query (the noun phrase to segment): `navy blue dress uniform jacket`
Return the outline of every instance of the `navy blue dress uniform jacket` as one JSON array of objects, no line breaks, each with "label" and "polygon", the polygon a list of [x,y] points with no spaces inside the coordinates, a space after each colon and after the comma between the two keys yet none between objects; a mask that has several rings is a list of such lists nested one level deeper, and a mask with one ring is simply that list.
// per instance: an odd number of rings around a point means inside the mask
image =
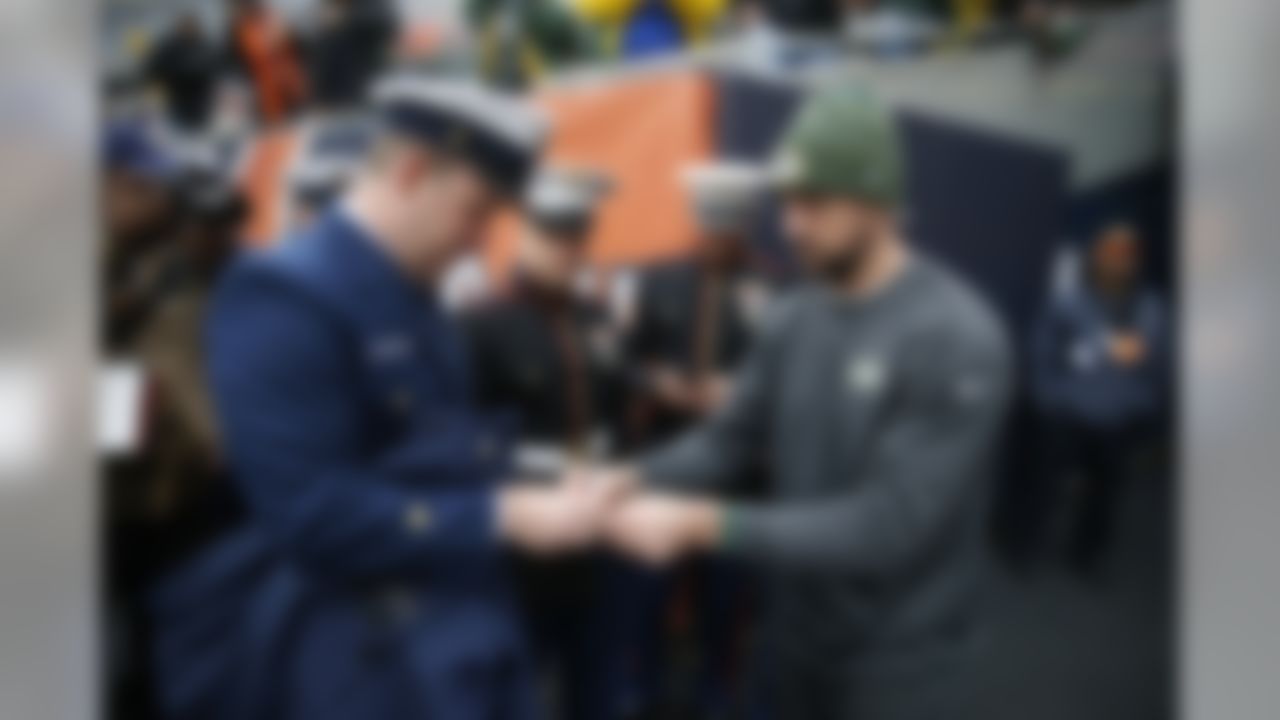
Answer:
[{"label": "navy blue dress uniform jacket", "polygon": [[504,720],[529,717],[532,706],[528,661],[493,523],[493,484],[506,473],[508,433],[501,423],[472,411],[461,341],[433,297],[390,262],[352,221],[337,211],[267,252],[249,254],[227,273],[208,321],[209,370],[231,469],[248,510],[246,522],[164,582],[155,595],[159,697],[169,716],[183,718]]}]

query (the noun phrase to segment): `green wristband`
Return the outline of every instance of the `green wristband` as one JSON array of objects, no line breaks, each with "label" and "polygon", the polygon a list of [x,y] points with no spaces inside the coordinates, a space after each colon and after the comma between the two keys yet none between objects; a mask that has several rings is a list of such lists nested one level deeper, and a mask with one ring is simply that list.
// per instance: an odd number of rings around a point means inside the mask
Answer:
[{"label": "green wristband", "polygon": [[720,525],[716,548],[722,550],[734,550],[741,541],[741,514],[738,508],[731,505],[727,505],[722,508]]}]

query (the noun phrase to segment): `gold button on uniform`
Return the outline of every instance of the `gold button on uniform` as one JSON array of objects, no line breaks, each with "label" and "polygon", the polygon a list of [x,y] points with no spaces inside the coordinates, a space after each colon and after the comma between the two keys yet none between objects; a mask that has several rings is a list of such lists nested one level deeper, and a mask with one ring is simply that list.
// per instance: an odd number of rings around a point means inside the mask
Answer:
[{"label": "gold button on uniform", "polygon": [[409,505],[406,510],[404,517],[404,523],[406,530],[412,534],[419,535],[427,531],[430,527],[432,523],[432,515],[428,506],[425,503],[417,502]]}]

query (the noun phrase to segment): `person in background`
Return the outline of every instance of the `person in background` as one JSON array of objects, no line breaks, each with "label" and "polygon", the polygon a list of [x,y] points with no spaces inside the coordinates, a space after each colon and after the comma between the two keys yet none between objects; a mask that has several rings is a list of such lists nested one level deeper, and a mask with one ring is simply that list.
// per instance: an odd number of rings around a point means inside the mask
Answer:
[{"label": "person in background", "polygon": [[544,170],[534,182],[525,204],[527,223],[516,250],[511,290],[467,314],[479,399],[485,404],[517,410],[524,439],[534,448],[545,450],[533,463],[548,462],[552,470],[571,462],[606,456],[617,441],[618,369],[620,346],[606,320],[604,309],[581,295],[579,289],[597,209],[611,191],[608,179],[593,171],[561,167]]},{"label": "person in background", "polygon": [[139,339],[138,352],[152,386],[150,443],[157,455],[155,463],[157,503],[163,515],[171,519],[184,518],[172,524],[178,537],[164,546],[176,558],[201,542],[194,529],[229,504],[229,499],[220,496],[216,505],[203,500],[221,480],[222,460],[212,403],[205,378],[203,326],[212,291],[226,266],[237,253],[241,227],[247,217],[247,201],[228,180],[214,175],[196,173],[184,178],[179,188],[183,212],[175,232],[170,286]]},{"label": "person in background", "polygon": [[387,65],[397,33],[398,23],[396,12],[387,0],[322,0],[317,7],[314,25],[302,40],[302,51],[310,84],[310,98],[315,109],[330,112],[347,110],[358,107],[365,99],[370,84]]},{"label": "person in background", "polygon": [[748,9],[759,13],[772,25],[788,31],[807,33],[830,33],[840,25],[842,5],[841,0],[739,0],[736,4],[738,12]]},{"label": "person in background", "polygon": [[[628,445],[631,449],[652,447],[715,412],[728,395],[733,372],[749,350],[757,323],[769,302],[770,287],[752,259],[751,235],[765,178],[759,170],[745,164],[722,161],[688,167],[683,176],[699,235],[691,257],[646,269],[637,282],[636,307],[626,343],[631,388],[627,412]],[[729,712],[734,693],[738,632],[747,610],[747,584],[742,572],[730,562],[716,561],[692,563],[676,574],[635,568],[619,581],[631,589],[623,593],[621,617],[626,618],[635,657],[625,693],[635,698],[630,704],[661,716],[663,702],[689,706],[708,716]],[[692,697],[669,698],[668,687],[676,684],[665,670],[681,644],[693,645],[696,659]],[[669,627],[673,608],[688,607],[693,612],[675,614],[692,619],[693,633]]]},{"label": "person in background", "polygon": [[146,545],[147,583],[153,583],[217,538],[226,520],[240,511],[225,477],[220,442],[205,372],[203,330],[212,290],[238,247],[240,227],[247,216],[247,203],[231,183],[220,177],[197,173],[185,176],[178,187],[182,214],[173,231],[168,288],[138,336],[134,355],[147,383],[146,430],[145,445],[132,461],[142,472],[133,480],[137,487],[146,489],[146,529],[140,540]]},{"label": "person in background", "polygon": [[286,24],[261,0],[227,0],[230,7],[230,20],[227,37],[230,66],[235,72],[245,78],[252,89],[259,118],[268,126],[284,121],[299,109],[306,97],[307,90],[306,81],[299,61],[295,39]]},{"label": "person in background", "polygon": [[122,401],[137,414],[138,433],[131,446],[108,453],[104,467],[103,517],[110,652],[116,674],[109,682],[110,706],[119,717],[150,717],[152,667],[146,647],[152,622],[143,600],[154,582],[205,542],[205,531],[228,506],[216,497],[221,465],[202,371],[200,334],[205,294],[233,241],[236,226],[243,215],[243,203],[228,188],[195,181],[142,126],[121,123],[108,129],[103,205],[108,241],[103,286],[103,354],[113,368],[127,367],[139,380],[135,396]]},{"label": "person in background", "polygon": [[[909,246],[899,214],[904,184],[900,143],[892,113],[862,88],[825,88],[806,101],[784,134],[771,168],[783,195],[783,229],[816,282],[779,301],[734,380],[731,398],[713,416],[674,441],[624,467],[598,471],[597,479],[620,476],[649,484],[650,490],[629,495],[610,515],[608,534],[617,548],[660,567],[697,552],[723,554],[759,566],[766,572],[765,652],[757,689],[772,690],[775,717],[815,720],[931,720],[973,718],[965,669],[973,661],[985,543],[984,507],[1011,392],[1012,357],[1003,326],[985,301],[951,271]],[[762,452],[769,462],[768,485],[758,499],[733,496]]]},{"label": "person in background", "polygon": [[844,0],[844,10],[842,22],[845,40],[857,49],[881,58],[906,58],[920,54],[927,50],[942,33],[942,19],[947,11],[939,0]]},{"label": "person in background", "polygon": [[167,291],[172,253],[171,237],[179,207],[176,189],[181,174],[179,165],[145,125],[131,119],[112,122],[106,131],[102,206],[105,225],[101,288],[104,295],[100,324],[107,353],[128,352],[161,296]]},{"label": "person in background", "polygon": [[161,36],[145,61],[143,73],[148,82],[158,88],[163,98],[167,118],[175,130],[190,136],[200,136],[209,129],[217,96],[218,86],[224,67],[224,59],[219,47],[208,34],[198,15],[191,11],[181,13],[165,34]]},{"label": "person in background", "polygon": [[[466,318],[477,401],[481,406],[516,414],[520,429],[515,461],[523,476],[553,478],[575,463],[607,460],[620,416],[619,345],[603,309],[578,293],[598,205],[608,192],[608,181],[597,173],[565,168],[545,169],[535,181],[526,204],[527,224],[516,251],[512,290],[471,311]],[[561,707],[545,716],[581,720],[614,720],[609,663],[616,650],[610,645],[612,612],[603,595],[600,560],[593,552],[562,559],[525,561],[517,566],[522,598],[537,657]]]},{"label": "person in background", "polygon": [[725,17],[730,3],[725,0],[574,0],[574,5],[582,16],[601,29],[605,36],[605,45],[609,52],[625,59],[640,59],[679,51],[687,47],[707,40]]},{"label": "person in background", "polygon": [[[1069,560],[1074,568],[1090,577],[1102,571],[1112,534],[1116,500],[1130,470],[1134,452],[1149,437],[1168,401],[1171,344],[1168,310],[1162,296],[1143,281],[1140,239],[1132,226],[1117,223],[1102,230],[1090,247],[1083,282],[1075,290],[1055,295],[1035,324],[1031,348],[1033,401],[1042,421],[1045,466],[1040,481],[1055,488],[1054,480],[1075,477],[1078,503],[1069,543]],[[1046,518],[1048,491],[1040,501],[1039,526]]]},{"label": "person in background", "polygon": [[591,29],[560,0],[468,0],[465,7],[467,21],[475,39],[475,55],[479,74],[489,82],[501,87],[518,89],[526,87],[555,69],[598,58],[600,46]]},{"label": "person in background", "polygon": [[716,409],[727,393],[731,371],[747,353],[753,329],[769,300],[768,286],[753,257],[751,235],[763,181],[760,173],[741,163],[721,162],[688,168],[684,177],[699,235],[690,257],[645,269],[638,278],[635,310],[627,341],[628,354],[637,366],[629,432],[634,443],[651,444],[674,434]]},{"label": "person in background", "polygon": [[434,285],[453,258],[471,244],[505,201],[520,196],[547,134],[547,123],[534,108],[474,85],[405,75],[386,79],[373,95],[380,128],[361,169],[335,207],[300,233],[259,252],[244,253],[220,281],[207,326],[207,363],[227,465],[246,511],[213,545],[166,579],[153,598],[158,627],[154,650],[164,717],[297,720],[388,720],[413,717],[512,719],[535,717],[534,685],[506,563],[508,549],[540,554],[568,551],[593,541],[604,512],[621,488],[608,483],[510,483],[509,432],[502,422],[473,406],[460,332],[439,304]]},{"label": "person in background", "polygon": [[[105,131],[101,185],[104,232],[99,290],[99,333],[102,355],[111,363],[123,363],[137,371],[140,340],[171,288],[172,240],[179,213],[176,185],[181,170],[169,154],[142,125],[130,119],[112,122]],[[160,494],[148,483],[153,477],[142,447],[130,447],[128,452],[107,459],[103,466],[102,525],[107,547],[104,554],[105,600],[105,651],[112,660],[106,689],[110,708],[119,717],[145,717],[149,712],[151,694],[145,641],[148,624],[145,608],[139,598],[152,576],[154,548],[150,534],[160,519]],[[144,405],[142,397],[133,397],[128,403],[132,409]]]}]

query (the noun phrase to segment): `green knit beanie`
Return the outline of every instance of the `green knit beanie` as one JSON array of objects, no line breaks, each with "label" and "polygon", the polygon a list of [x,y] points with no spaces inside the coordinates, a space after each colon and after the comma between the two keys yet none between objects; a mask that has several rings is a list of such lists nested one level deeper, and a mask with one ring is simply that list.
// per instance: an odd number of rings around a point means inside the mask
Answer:
[{"label": "green knit beanie", "polygon": [[865,87],[848,85],[818,91],[804,102],[788,126],[775,150],[770,169],[773,180],[780,189],[845,195],[887,206],[898,206],[904,193],[904,173],[900,138],[892,112]]}]

